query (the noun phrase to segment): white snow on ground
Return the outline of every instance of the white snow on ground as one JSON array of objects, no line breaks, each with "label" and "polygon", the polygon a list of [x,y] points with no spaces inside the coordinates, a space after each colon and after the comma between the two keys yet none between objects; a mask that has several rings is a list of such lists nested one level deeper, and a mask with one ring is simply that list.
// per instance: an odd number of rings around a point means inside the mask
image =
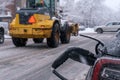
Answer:
[{"label": "white snow on ground", "polygon": [[11,37],[12,36],[6,35],[4,35],[5,39],[10,39]]},{"label": "white snow on ground", "polygon": [[79,31],[79,35],[81,33],[96,33],[94,30],[94,28],[86,28],[85,30],[81,31]]}]

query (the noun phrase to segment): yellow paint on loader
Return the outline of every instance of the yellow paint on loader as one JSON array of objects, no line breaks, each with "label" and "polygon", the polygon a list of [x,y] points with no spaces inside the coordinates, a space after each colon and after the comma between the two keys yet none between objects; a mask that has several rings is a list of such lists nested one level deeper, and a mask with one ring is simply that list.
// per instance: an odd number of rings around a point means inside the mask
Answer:
[{"label": "yellow paint on loader", "polygon": [[[12,38],[13,44],[17,47],[22,47],[26,45],[28,39],[31,38],[33,39],[34,43],[41,43],[45,37],[47,41],[47,45],[52,48],[55,48],[59,46],[59,41],[60,39],[62,44],[66,44],[70,42],[70,39],[71,33],[75,35],[78,34],[77,28],[76,25],[72,25],[71,27],[65,23],[63,23],[67,25],[62,29],[61,27],[62,27],[60,20],[61,21],[59,17],[57,16],[56,15],[58,11],[56,11],[57,9],[57,5],[59,2],[59,0],[44,0],[45,5],[41,5],[41,3],[36,3],[36,0],[27,0],[26,3],[26,8],[24,9],[20,9],[20,10],[16,12],[16,16],[14,20],[11,22],[9,30],[10,34],[10,35]],[[55,20],[52,20],[53,17],[56,17]]]},{"label": "yellow paint on loader", "polygon": [[54,22],[54,20],[50,20],[50,16],[37,14],[32,15],[35,17],[36,23],[31,24],[27,25],[19,24],[19,14],[16,14],[16,18],[14,19],[10,25],[10,34],[12,37],[23,38],[50,38],[51,36],[52,29]]}]

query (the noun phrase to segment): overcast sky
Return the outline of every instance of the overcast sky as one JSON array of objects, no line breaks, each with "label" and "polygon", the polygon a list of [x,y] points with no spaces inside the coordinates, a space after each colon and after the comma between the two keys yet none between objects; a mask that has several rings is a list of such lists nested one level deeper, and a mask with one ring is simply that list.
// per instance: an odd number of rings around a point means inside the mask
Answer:
[{"label": "overcast sky", "polygon": [[120,10],[120,0],[106,0],[105,3],[107,6],[116,11],[118,11],[119,8]]}]

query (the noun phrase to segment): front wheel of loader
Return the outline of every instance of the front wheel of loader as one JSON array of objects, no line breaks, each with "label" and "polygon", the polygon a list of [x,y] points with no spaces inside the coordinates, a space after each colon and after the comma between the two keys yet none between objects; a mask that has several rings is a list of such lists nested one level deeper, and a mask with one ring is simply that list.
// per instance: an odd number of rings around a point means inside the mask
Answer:
[{"label": "front wheel of loader", "polygon": [[62,27],[65,27],[65,30],[62,30],[61,33],[60,37],[61,41],[62,44],[66,44],[70,42],[70,35],[71,37],[70,29],[68,24],[66,24]]},{"label": "front wheel of loader", "polygon": [[17,47],[22,47],[26,46],[27,40],[26,38],[18,38],[12,37],[13,44]]},{"label": "front wheel of loader", "polygon": [[45,38],[35,38],[33,39],[34,43],[42,43],[44,39]]},{"label": "front wheel of loader", "polygon": [[59,24],[57,23],[55,23],[52,30],[51,37],[49,38],[47,38],[47,45],[52,48],[54,48],[58,47],[59,43],[59,37],[60,39],[59,32],[60,34],[59,28]]}]

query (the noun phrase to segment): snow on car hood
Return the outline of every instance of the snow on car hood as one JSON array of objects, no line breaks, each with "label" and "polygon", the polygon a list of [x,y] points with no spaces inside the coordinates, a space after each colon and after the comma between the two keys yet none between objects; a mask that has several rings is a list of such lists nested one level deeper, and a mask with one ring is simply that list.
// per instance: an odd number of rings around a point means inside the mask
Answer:
[{"label": "snow on car hood", "polygon": [[112,40],[106,43],[105,46],[106,44],[108,54],[114,55],[115,56],[119,56],[120,58],[120,32],[118,33],[117,33],[116,37]]}]

